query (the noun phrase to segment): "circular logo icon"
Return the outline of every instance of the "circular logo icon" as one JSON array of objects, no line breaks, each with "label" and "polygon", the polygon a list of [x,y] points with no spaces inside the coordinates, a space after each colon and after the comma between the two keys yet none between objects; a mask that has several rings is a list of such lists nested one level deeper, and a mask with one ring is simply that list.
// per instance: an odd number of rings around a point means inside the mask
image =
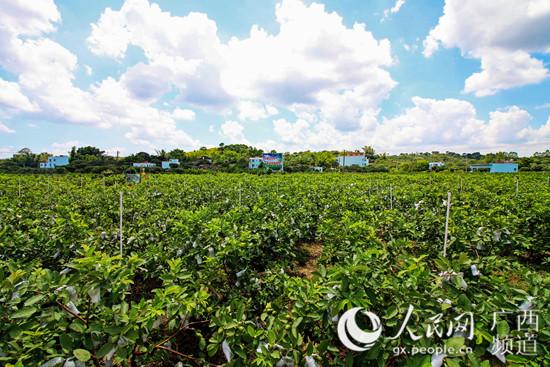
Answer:
[{"label": "circular logo icon", "polygon": [[382,326],[379,317],[372,312],[362,311],[361,313],[369,318],[373,331],[369,332],[364,331],[357,325],[356,314],[363,309],[360,307],[355,307],[345,312],[341,317],[338,323],[338,327],[337,331],[340,340],[344,346],[353,351],[362,352],[370,349],[381,336]]}]

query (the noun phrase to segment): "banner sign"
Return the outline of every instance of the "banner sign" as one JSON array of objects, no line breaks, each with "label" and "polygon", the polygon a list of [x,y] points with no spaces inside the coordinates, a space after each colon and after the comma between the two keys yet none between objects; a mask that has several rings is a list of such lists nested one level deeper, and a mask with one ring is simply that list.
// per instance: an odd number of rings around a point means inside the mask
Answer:
[{"label": "banner sign", "polygon": [[266,153],[262,154],[262,160],[264,164],[265,167],[270,169],[273,170],[283,170],[283,154],[281,153]]}]

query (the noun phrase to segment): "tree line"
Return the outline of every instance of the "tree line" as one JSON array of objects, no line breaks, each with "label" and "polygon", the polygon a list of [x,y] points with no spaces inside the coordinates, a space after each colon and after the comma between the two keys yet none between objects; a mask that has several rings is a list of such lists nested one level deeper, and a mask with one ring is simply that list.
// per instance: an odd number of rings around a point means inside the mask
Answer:
[{"label": "tree line", "polygon": [[[123,157],[117,157],[106,154],[103,150],[93,146],[73,147],[68,153],[70,160],[70,165],[51,169],[40,169],[40,163],[47,161],[48,153],[34,153],[28,148],[21,149],[10,158],[0,161],[0,172],[9,173],[81,173],[112,174],[136,171],[132,163],[147,162],[154,163],[158,166],[145,169],[151,173],[164,172],[160,166],[161,162],[171,159],[178,159],[181,165],[170,168],[171,173],[202,173],[215,171],[224,172],[250,172],[248,165],[249,158],[260,156],[264,151],[260,149],[242,144],[233,144],[227,145],[220,143],[218,147],[202,147],[196,150],[186,151],[179,149],[169,150],[159,150],[154,153],[140,152]],[[445,166],[433,168],[439,171],[467,171],[470,164],[509,161],[513,161],[519,164],[520,171],[550,171],[550,149],[527,157],[520,157],[516,152],[502,152],[483,154],[476,152],[471,153],[439,152],[407,153],[396,155],[375,152],[374,148],[366,146],[360,150],[369,160],[368,167],[338,167],[336,157],[345,151],[304,151],[284,154],[284,166],[286,172],[309,172],[315,167],[322,167],[324,171],[339,170],[358,172],[420,172],[429,170],[429,162],[443,162]]]}]

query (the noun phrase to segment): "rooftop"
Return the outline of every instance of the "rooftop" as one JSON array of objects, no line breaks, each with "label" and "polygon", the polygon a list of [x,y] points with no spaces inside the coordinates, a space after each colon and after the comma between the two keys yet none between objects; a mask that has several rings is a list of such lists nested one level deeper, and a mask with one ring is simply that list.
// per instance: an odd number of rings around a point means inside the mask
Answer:
[{"label": "rooftop", "polygon": [[[364,153],[362,152],[355,151],[357,152],[344,152],[345,156],[364,156]],[[341,156],[343,156],[343,154],[338,155]]]}]

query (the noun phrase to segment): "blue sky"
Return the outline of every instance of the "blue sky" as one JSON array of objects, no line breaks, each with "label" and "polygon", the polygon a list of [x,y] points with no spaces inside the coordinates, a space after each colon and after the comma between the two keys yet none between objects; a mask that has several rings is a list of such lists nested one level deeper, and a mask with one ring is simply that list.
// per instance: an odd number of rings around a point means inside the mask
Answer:
[{"label": "blue sky", "polygon": [[191,0],[147,1],[0,0],[0,56],[0,158],[26,146],[37,152],[64,153],[73,145],[93,145],[120,154],[178,148],[187,150],[221,143],[240,143],[284,151],[335,149],[354,149],[369,144],[384,152],[446,151],[489,151],[508,150],[528,154],[550,148],[550,5],[545,0],[497,0],[488,4],[483,1],[434,0],[316,1],[285,0],[197,1]]}]

